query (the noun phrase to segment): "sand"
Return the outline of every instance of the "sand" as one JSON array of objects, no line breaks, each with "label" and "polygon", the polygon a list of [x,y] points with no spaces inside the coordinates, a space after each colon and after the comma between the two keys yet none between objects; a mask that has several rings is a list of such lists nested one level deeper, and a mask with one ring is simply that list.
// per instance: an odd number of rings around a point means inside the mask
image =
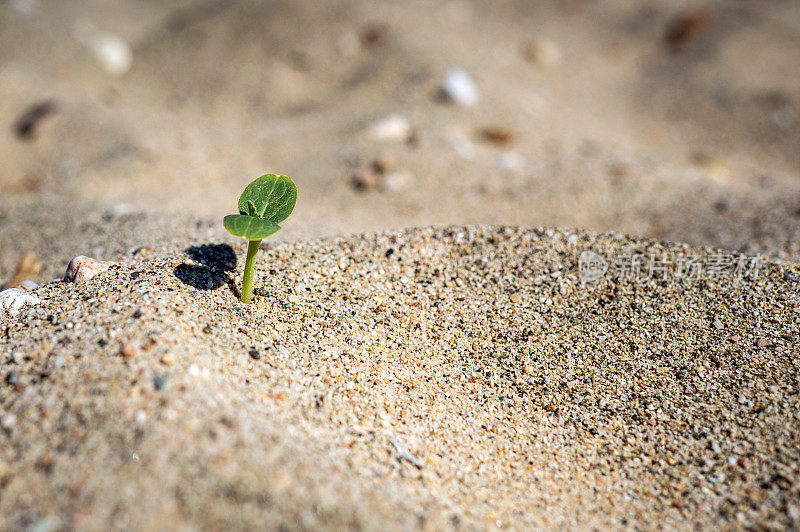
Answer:
[{"label": "sand", "polygon": [[[800,523],[798,332],[800,236],[800,4],[792,0],[761,2],[497,1],[225,0],[41,2],[0,1],[0,290],[24,262],[39,302],[12,316],[0,310],[0,530],[332,529],[799,529]],[[238,303],[245,245],[221,228],[246,183],[267,172],[287,173],[300,187],[297,209],[259,254],[254,305]],[[644,260],[765,260],[756,277],[704,276],[625,279],[618,271],[637,250]],[[113,71],[96,59],[85,38],[90,25],[127,43],[133,58],[128,71]],[[55,282],[76,254],[119,263],[83,286]],[[462,69],[477,87],[478,101],[469,107],[444,100],[439,89],[451,69]],[[403,117],[411,131],[378,141],[370,132],[393,114]],[[594,281],[581,274],[579,256],[588,251],[613,264]]]},{"label": "sand", "polygon": [[579,254],[588,249],[610,258],[634,251],[712,257],[714,250],[636,240],[622,235],[493,226],[448,226],[323,240],[264,244],[257,259],[256,301],[247,307],[236,300],[245,246],[220,243],[181,251],[180,244],[139,251],[123,263],[81,285],[52,282],[35,291],[43,302],[17,317],[0,316],[0,349],[4,373],[17,372],[15,384],[1,387],[0,407],[14,418],[1,433],[2,496],[0,508],[8,527],[173,529],[332,528],[400,529],[565,527],[570,528],[793,528],[800,525],[798,389],[798,265],[766,261],[755,278],[625,280],[609,272],[594,283],[580,280]]}]

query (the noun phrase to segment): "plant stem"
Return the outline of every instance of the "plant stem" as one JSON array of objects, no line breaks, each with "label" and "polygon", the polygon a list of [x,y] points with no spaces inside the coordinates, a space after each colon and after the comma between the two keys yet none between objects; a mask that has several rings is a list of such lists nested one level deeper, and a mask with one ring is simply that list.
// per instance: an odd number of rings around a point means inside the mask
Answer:
[{"label": "plant stem", "polygon": [[249,243],[243,278],[243,284],[241,298],[242,303],[250,303],[252,299],[253,281],[254,265],[255,259],[261,240],[251,240]]}]

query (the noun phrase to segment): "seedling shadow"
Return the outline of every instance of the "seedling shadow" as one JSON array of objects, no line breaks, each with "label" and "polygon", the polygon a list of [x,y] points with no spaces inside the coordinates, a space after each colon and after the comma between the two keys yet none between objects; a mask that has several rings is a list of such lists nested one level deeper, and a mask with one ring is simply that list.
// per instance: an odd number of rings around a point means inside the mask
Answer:
[{"label": "seedling shadow", "polygon": [[214,290],[220,288],[223,284],[227,284],[236,297],[240,296],[230,272],[235,270],[237,262],[236,255],[232,247],[227,244],[205,244],[198,246],[193,246],[186,249],[185,253],[194,263],[184,263],[177,266],[174,270],[175,276],[182,282],[199,290]]}]

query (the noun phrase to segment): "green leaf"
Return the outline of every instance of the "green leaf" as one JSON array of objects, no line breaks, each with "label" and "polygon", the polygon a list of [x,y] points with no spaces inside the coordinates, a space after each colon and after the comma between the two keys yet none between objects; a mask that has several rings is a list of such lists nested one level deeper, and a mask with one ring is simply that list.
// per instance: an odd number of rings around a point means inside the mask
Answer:
[{"label": "green leaf", "polygon": [[255,216],[275,223],[279,223],[286,219],[292,212],[297,200],[297,188],[291,179],[284,175],[267,174],[258,178],[248,185],[240,197],[238,203],[239,212],[243,215]]},{"label": "green leaf", "polygon": [[275,233],[281,229],[279,225],[271,221],[243,214],[237,215],[229,215],[224,217],[223,222],[224,226],[229,232],[235,236],[244,238],[250,240],[261,240]]}]

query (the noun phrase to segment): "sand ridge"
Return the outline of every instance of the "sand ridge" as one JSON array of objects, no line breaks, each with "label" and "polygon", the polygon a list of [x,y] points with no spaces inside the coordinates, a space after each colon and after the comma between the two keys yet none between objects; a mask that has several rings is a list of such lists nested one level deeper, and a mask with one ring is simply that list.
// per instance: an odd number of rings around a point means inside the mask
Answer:
[{"label": "sand ridge", "polygon": [[714,251],[638,240],[621,235],[491,226],[453,226],[380,233],[327,240],[264,244],[257,263],[255,304],[246,307],[236,300],[244,247],[211,244],[186,250],[177,244],[145,250],[84,285],[48,284],[36,291],[43,303],[21,319],[0,317],[0,350],[18,380],[0,391],[3,412],[14,414],[14,423],[2,432],[2,511],[11,526],[26,526],[47,519],[64,526],[166,529],[175,525],[238,529],[283,525],[303,528],[596,527],[793,527],[798,520],[798,280],[798,266],[767,261],[756,280],[628,281],[605,277],[591,284],[580,281],[577,258],[586,248],[610,257],[625,250],[708,254]]}]

